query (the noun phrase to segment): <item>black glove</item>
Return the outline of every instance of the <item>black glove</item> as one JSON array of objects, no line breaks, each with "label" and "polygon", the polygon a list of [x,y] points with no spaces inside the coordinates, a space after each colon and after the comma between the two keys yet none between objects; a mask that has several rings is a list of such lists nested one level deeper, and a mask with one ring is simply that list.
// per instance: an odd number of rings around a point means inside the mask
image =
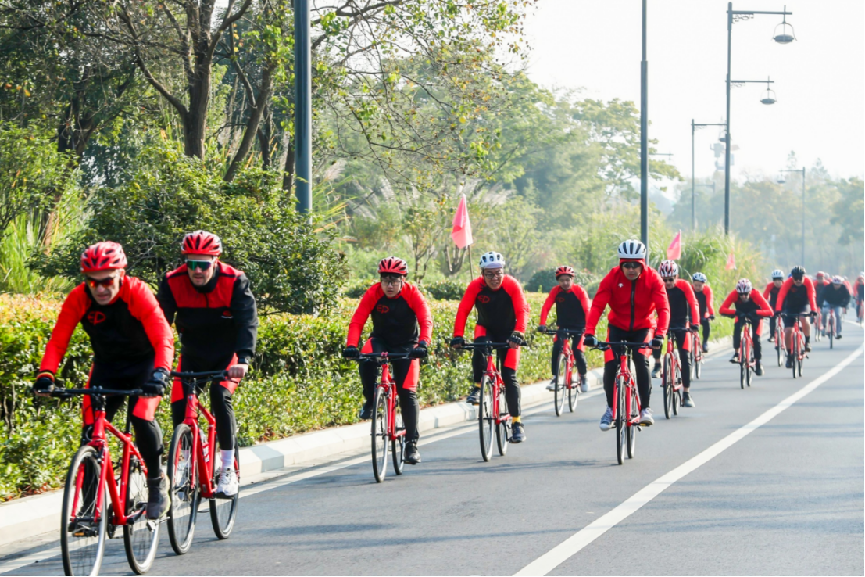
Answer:
[{"label": "black glove", "polygon": [[465,344],[465,341],[463,337],[460,336],[456,336],[451,339],[450,344],[449,342],[450,347],[460,347]]},{"label": "black glove", "polygon": [[517,331],[513,331],[509,337],[508,336],[508,341],[515,344],[520,345],[524,343],[524,339],[523,334]]},{"label": "black glove", "polygon": [[654,349],[660,349],[663,345],[664,342],[663,337],[655,336],[654,336],[651,342],[651,347]]},{"label": "black glove", "polygon": [[696,333],[697,332],[698,332],[700,328],[700,324],[696,323],[692,323],[690,326],[691,331]]},{"label": "black glove", "polygon": [[53,374],[47,371],[40,372],[32,388],[32,392],[36,394],[49,394],[54,391],[55,383]]},{"label": "black glove", "polygon": [[546,332],[546,326],[547,325],[541,324],[537,326],[537,331],[542,333]]},{"label": "black glove", "polygon": [[153,371],[151,378],[141,387],[143,396],[150,397],[162,396],[164,392],[165,388],[169,381],[169,373],[163,368],[158,368]]},{"label": "black glove", "polygon": [[590,347],[598,347],[598,341],[594,334],[585,334],[583,337],[583,345]]},{"label": "black glove", "polygon": [[713,315],[709,315],[708,317],[709,321],[713,321],[715,320],[715,316]]},{"label": "black glove", "polygon": [[409,354],[409,358],[414,359],[422,359],[428,357],[428,352],[427,343],[424,341],[419,341],[416,347],[411,350]]},{"label": "black glove", "polygon": [[350,346],[344,348],[342,352],[342,357],[348,359],[358,359],[360,356],[360,352],[357,346]]}]

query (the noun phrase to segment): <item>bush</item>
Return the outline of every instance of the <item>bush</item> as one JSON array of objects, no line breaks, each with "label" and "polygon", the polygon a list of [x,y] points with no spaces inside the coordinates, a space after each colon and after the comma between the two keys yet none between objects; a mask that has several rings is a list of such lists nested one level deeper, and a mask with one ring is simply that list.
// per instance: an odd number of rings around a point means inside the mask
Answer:
[{"label": "bush", "polygon": [[441,300],[461,300],[466,290],[467,284],[456,280],[441,280],[435,282],[421,285],[421,289],[431,298]]},{"label": "bush", "polygon": [[[548,293],[552,288],[558,284],[555,277],[555,268],[547,268],[535,272],[527,284],[526,290],[544,293]],[[591,297],[597,289],[601,278],[585,270],[580,271],[575,271],[575,282],[584,288]]]}]

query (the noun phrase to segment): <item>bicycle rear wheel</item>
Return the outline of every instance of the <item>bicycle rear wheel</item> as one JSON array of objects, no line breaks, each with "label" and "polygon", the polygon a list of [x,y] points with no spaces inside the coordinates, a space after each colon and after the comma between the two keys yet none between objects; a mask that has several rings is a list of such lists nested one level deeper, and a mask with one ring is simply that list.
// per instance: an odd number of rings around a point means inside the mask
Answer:
[{"label": "bicycle rear wheel", "polygon": [[834,342],[835,332],[834,319],[830,317],[830,323],[828,335],[829,339],[830,349],[834,349]]},{"label": "bicycle rear wheel", "polygon": [[665,355],[662,367],[662,384],[664,407],[665,418],[670,419],[672,415],[673,392],[669,356]]},{"label": "bicycle rear wheel", "polygon": [[492,384],[490,378],[485,376],[482,380],[480,401],[478,407],[478,414],[479,434],[482,457],[484,461],[489,461],[492,453],[492,444],[494,420],[492,397]]},{"label": "bicycle rear wheel", "polygon": [[776,328],[775,341],[775,345],[777,360],[777,366],[780,367],[783,365],[784,350],[781,344],[783,341],[783,330],[779,327]]},{"label": "bicycle rear wheel", "polygon": [[381,387],[376,387],[374,402],[374,407],[371,425],[371,446],[372,460],[374,476],[377,482],[382,482],[386,473],[388,440],[387,425],[387,397],[384,391]]},{"label": "bicycle rear wheel", "polygon": [[571,413],[575,412],[576,408],[578,404],[578,399],[580,392],[579,385],[571,385],[568,389],[568,394],[569,410]]},{"label": "bicycle rear wheel", "polygon": [[615,425],[617,430],[616,438],[617,442],[617,460],[619,464],[624,464],[625,446],[626,442],[625,438],[626,432],[625,417],[626,413],[625,398],[625,393],[626,385],[623,377],[618,377],[616,381],[617,393],[617,405]]},{"label": "bicycle rear wheel", "polygon": [[105,503],[107,491],[103,490],[103,503],[97,507],[97,490],[100,482],[101,468],[95,448],[88,446],[83,446],[77,451],[72,460],[66,478],[63,501],[63,511],[61,521],[61,548],[64,571],[66,575],[94,575],[98,574],[103,558],[106,537],[107,517]]},{"label": "bicycle rear wheel", "polygon": [[557,364],[557,372],[555,384],[554,398],[555,408],[555,413],[557,417],[561,416],[564,406],[564,400],[567,393],[567,381],[569,376],[567,373],[567,358],[563,352],[559,356]]},{"label": "bicycle rear wheel", "polygon": [[696,379],[700,379],[701,375],[701,370],[703,359],[703,355],[699,339],[695,339],[692,343],[696,350],[693,354],[694,354],[693,361],[693,374]]},{"label": "bicycle rear wheel", "polygon": [[[404,465],[405,435],[405,428],[402,416],[398,406],[395,411],[395,431],[398,435],[397,437],[391,440],[391,452],[394,470],[397,475],[402,475]],[[404,433],[399,436],[400,430]]]},{"label": "bicycle rear wheel", "polygon": [[[627,427],[627,452],[628,458],[634,458],[635,454],[635,450],[637,426],[630,424]],[[629,417],[629,423],[633,421],[635,418],[639,418],[638,409],[637,392],[635,387],[631,391],[631,411]]]},{"label": "bicycle rear wheel", "polygon": [[123,534],[124,546],[128,562],[133,571],[140,575],[146,573],[150,568],[156,555],[159,538],[160,520],[147,520],[146,513],[148,498],[147,479],[137,458],[132,457],[127,478],[127,492],[126,515],[132,518],[131,524],[123,525]]},{"label": "bicycle rear wheel", "polygon": [[[498,451],[501,456],[505,456],[507,452],[509,441],[510,420],[506,418],[508,410],[503,386],[499,391],[498,413],[500,417],[500,421],[496,428],[496,436]],[[505,418],[501,418],[501,415],[505,415]]]},{"label": "bicycle rear wheel", "polygon": [[[209,509],[212,527],[216,536],[220,539],[225,539],[229,537],[232,531],[236,519],[239,500],[240,472],[239,465],[239,446],[235,437],[234,450],[234,470],[238,478],[238,492],[230,498],[211,498],[209,501]],[[214,485],[216,485],[219,472],[214,461]],[[211,454],[215,453],[215,448],[211,447]],[[210,458],[215,460],[215,455]]]},{"label": "bicycle rear wheel", "polygon": [[800,363],[799,356],[799,339],[798,335],[794,334],[793,337],[793,344],[792,342],[793,349],[790,354],[792,355],[792,360],[791,364],[793,377],[795,379],[797,376],[797,363]]},{"label": "bicycle rear wheel", "polygon": [[193,450],[193,434],[189,425],[182,424],[175,427],[168,455],[167,473],[171,483],[171,507],[168,514],[168,530],[171,547],[179,555],[185,554],[191,546],[195,529],[200,493],[197,477],[197,460]]}]

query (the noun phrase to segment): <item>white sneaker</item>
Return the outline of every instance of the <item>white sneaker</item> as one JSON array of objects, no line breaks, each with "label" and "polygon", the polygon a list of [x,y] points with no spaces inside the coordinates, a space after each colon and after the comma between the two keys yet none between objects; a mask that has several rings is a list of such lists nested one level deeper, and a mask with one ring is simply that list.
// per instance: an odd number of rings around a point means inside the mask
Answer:
[{"label": "white sneaker", "polygon": [[549,391],[555,391],[556,387],[556,379],[555,377],[551,379],[551,380],[546,386],[546,390]]},{"label": "white sneaker", "polygon": [[581,379],[580,388],[581,386],[581,392],[585,393],[589,392],[590,388],[587,377],[583,376]]},{"label": "white sneaker", "polygon": [[652,414],[651,408],[644,408],[641,412],[639,425],[644,426],[654,425],[654,420]]},{"label": "white sneaker", "polygon": [[606,432],[611,428],[612,424],[612,409],[608,406],[599,424],[600,430]]},{"label": "white sneaker", "polygon": [[227,497],[234,497],[238,492],[238,480],[236,472],[232,469],[222,469],[219,478],[216,490],[216,494]]}]

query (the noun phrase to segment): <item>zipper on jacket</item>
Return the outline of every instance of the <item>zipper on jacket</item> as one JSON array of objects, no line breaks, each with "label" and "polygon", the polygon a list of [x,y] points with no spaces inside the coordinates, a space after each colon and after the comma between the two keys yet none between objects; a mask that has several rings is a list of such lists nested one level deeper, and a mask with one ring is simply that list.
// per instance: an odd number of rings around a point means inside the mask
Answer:
[{"label": "zipper on jacket", "polygon": [[631,333],[634,329],[634,313],[635,305],[634,301],[635,295],[635,291],[637,279],[632,281],[631,294],[631,298],[630,305],[631,309],[630,314],[630,326],[629,330]]}]

